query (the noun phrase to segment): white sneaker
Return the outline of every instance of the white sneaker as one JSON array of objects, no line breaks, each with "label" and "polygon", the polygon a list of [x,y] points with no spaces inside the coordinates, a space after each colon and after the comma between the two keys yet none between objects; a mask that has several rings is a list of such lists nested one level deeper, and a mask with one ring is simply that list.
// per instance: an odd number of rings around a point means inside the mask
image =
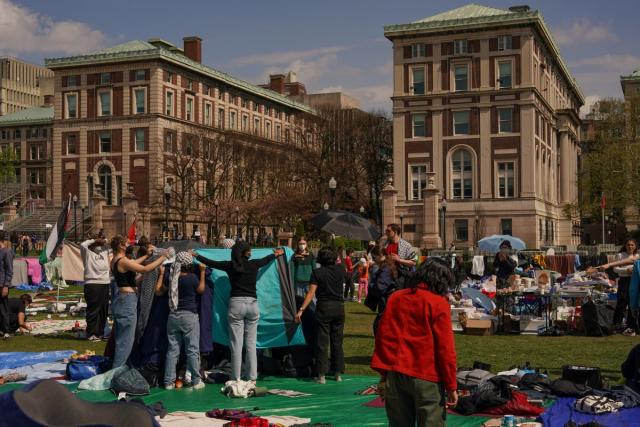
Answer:
[{"label": "white sneaker", "polygon": [[341,375],[336,375],[335,377],[335,381],[338,382],[342,382],[342,378]]},{"label": "white sneaker", "polygon": [[326,384],[326,380],[324,375],[317,377],[316,382],[320,384]]},{"label": "white sneaker", "polygon": [[8,333],[4,333],[3,338],[4,340],[8,340],[10,339],[10,335]]},{"label": "white sneaker", "polygon": [[175,385],[173,384],[168,384],[170,385],[165,385],[164,388],[166,390],[171,390],[175,389]]},{"label": "white sneaker", "polygon": [[193,391],[194,390],[197,390],[205,388],[205,383],[202,381],[200,381],[192,386]]}]

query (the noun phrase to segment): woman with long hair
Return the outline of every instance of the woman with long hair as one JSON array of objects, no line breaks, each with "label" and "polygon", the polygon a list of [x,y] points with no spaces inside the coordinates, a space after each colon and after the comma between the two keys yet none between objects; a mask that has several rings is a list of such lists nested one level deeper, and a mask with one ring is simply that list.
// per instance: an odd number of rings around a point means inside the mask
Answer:
[{"label": "woman with long hair", "polygon": [[[626,328],[623,333],[630,336],[635,336],[638,328],[636,317],[629,306],[629,291],[633,266],[628,266],[614,267],[614,271],[618,276],[617,302],[614,314],[614,325],[622,328],[623,320],[626,316]],[[616,260],[633,259],[638,259],[638,243],[633,239],[627,239],[620,251],[616,256]]]},{"label": "woman with long hair", "polygon": [[[136,274],[149,272],[161,265],[166,258],[173,256],[174,252],[173,248],[165,249],[159,258],[149,264],[141,265],[149,257],[149,253],[137,259],[128,259],[125,254],[129,245],[127,237],[116,236],[111,239],[110,245],[113,253],[111,269],[118,291],[117,295],[112,302],[112,310],[114,318],[115,332],[115,353],[113,361],[113,368],[120,367],[127,362],[134,343],[137,318],[137,307],[138,299],[136,283]],[[155,248],[149,246],[148,251],[152,252]]]},{"label": "woman with long hair", "polygon": [[455,280],[452,272],[444,263],[431,258],[421,266],[406,288],[395,292],[389,298],[377,331],[371,367],[382,375],[380,389],[385,399],[385,407],[390,426],[444,427],[446,414],[445,399],[450,406],[457,404],[456,356],[449,303],[446,297],[448,290],[454,286]]},{"label": "woman with long hair", "polygon": [[396,289],[396,284],[398,276],[397,264],[388,254],[386,249],[378,246],[370,252],[375,263],[371,268],[369,280],[369,287],[368,291],[377,302],[377,315],[374,321],[373,328],[375,334],[377,330],[378,324],[386,307],[386,304],[389,297]]},{"label": "woman with long hair", "polygon": [[[336,263],[338,258],[335,250],[330,247],[324,247],[318,253],[317,259],[321,267],[312,271],[309,290],[301,307],[296,316],[296,322],[300,324],[304,310],[311,304],[315,295],[317,300],[316,307],[317,341],[315,346],[318,376],[317,381],[321,384],[326,383],[325,374],[330,371],[334,373],[336,381],[341,381],[341,376],[344,371],[344,362],[343,339],[345,317],[343,291],[343,283],[345,272],[343,265]],[[330,367],[327,354],[330,346]]]},{"label": "woman with long hair", "polygon": [[283,249],[275,249],[274,253],[260,259],[251,260],[251,247],[244,241],[239,241],[231,248],[231,261],[214,261],[194,253],[196,260],[212,268],[224,271],[229,277],[231,288],[227,317],[228,321],[230,346],[232,365],[232,380],[237,381],[241,379],[243,352],[243,347],[246,353],[246,372],[249,381],[255,382],[257,378],[257,357],[256,348],[258,320],[260,316],[257,299],[257,278],[259,270],[284,253]]}]

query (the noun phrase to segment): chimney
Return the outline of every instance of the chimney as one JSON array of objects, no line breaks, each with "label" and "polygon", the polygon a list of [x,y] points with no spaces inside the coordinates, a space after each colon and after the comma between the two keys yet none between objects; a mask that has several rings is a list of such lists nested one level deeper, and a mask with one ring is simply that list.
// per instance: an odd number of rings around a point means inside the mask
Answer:
[{"label": "chimney", "polygon": [[188,37],[183,38],[184,55],[190,59],[196,62],[201,63],[201,57],[202,39],[197,36],[192,36]]},{"label": "chimney", "polygon": [[531,9],[530,8],[528,5],[518,5],[509,7],[510,12],[517,12],[515,13],[522,12],[527,12]]},{"label": "chimney", "polygon": [[282,74],[273,74],[275,75],[270,75],[270,79],[269,88],[270,89],[280,94],[284,94],[285,88],[285,76]]}]

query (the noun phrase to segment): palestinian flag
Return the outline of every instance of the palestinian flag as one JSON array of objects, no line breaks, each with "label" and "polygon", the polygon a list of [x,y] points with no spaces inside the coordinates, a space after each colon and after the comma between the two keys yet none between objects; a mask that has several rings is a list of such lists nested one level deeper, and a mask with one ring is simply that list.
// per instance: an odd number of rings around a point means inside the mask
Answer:
[{"label": "palestinian flag", "polygon": [[56,251],[63,241],[69,228],[69,222],[71,201],[70,200],[64,203],[63,202],[63,207],[61,212],[55,225],[54,225],[48,238],[45,250],[46,259],[49,260],[56,257],[55,256]]},{"label": "palestinian flag", "polygon": [[136,229],[137,213],[134,217],[133,221],[129,228],[127,238],[128,236],[129,243],[132,245],[136,244],[137,239],[136,238]]}]

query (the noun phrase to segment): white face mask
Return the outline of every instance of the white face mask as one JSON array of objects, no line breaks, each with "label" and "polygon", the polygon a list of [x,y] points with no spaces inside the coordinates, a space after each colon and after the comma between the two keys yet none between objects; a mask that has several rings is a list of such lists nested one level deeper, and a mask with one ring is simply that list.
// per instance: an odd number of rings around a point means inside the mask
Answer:
[{"label": "white face mask", "polygon": [[298,248],[302,251],[306,250],[306,246],[308,245],[305,244],[299,244]]}]

